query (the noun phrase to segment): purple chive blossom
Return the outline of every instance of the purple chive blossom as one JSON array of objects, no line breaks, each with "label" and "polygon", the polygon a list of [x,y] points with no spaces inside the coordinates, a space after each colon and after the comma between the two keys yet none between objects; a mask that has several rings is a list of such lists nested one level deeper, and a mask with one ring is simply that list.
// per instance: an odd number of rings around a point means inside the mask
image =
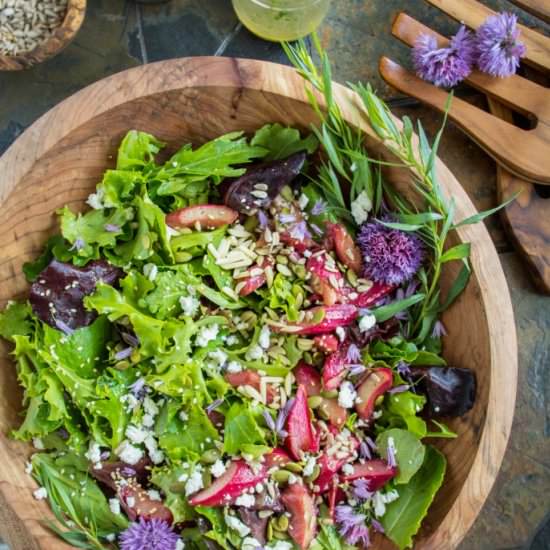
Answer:
[{"label": "purple chive blossom", "polygon": [[353,488],[352,492],[354,497],[359,500],[368,501],[373,497],[374,493],[369,490],[369,484],[368,480],[364,479],[359,479],[353,482]]},{"label": "purple chive blossom", "polygon": [[139,379],[129,386],[129,388],[132,394],[138,399],[140,399],[144,397],[146,392],[145,384],[145,380],[143,378],[139,378]]},{"label": "purple chive blossom", "polygon": [[315,224],[310,224],[310,227],[313,231],[315,233],[319,236],[325,235],[322,229],[318,226]]},{"label": "purple chive blossom", "polygon": [[402,384],[404,385],[399,385],[394,387],[389,390],[388,389],[388,393],[393,394],[402,393],[408,391],[410,388],[410,386],[406,384]]},{"label": "purple chive blossom", "polygon": [[121,468],[121,474],[125,477],[133,477],[137,475],[137,471],[135,469],[128,466],[125,466]]},{"label": "purple chive blossom", "polygon": [[385,531],[381,523],[377,520],[373,518],[371,520],[371,524],[374,529],[380,533],[385,533]]},{"label": "purple chive blossom", "polygon": [[311,214],[315,216],[318,216],[324,213],[326,210],[327,205],[326,204],[322,199],[318,199],[315,203],[311,210]]},{"label": "purple chive blossom", "polygon": [[277,416],[276,420],[274,420],[270,413],[264,409],[263,413],[262,413],[267,426],[278,438],[282,439],[286,438],[288,434],[284,428],[288,415],[294,403],[294,399],[290,399],[285,405],[279,412]]},{"label": "purple chive blossom", "polygon": [[435,323],[431,334],[433,338],[439,338],[447,334],[447,332],[442,322],[438,320]]},{"label": "purple chive blossom", "polygon": [[79,238],[77,238],[72,245],[69,250],[74,250],[78,251],[85,247],[85,242],[83,239]]},{"label": "purple chive blossom", "polygon": [[290,235],[293,239],[304,240],[311,237],[311,235],[308,229],[305,221],[300,221],[292,226],[290,231]]},{"label": "purple chive blossom", "polygon": [[129,527],[119,536],[120,550],[175,550],[179,537],[166,522],[158,519],[154,519],[147,521],[140,517],[138,522],[131,523]]},{"label": "purple chive blossom", "polygon": [[75,330],[67,325],[65,322],[60,319],[55,318],[55,322],[56,328],[57,328],[65,334],[65,335],[70,336],[75,332]]},{"label": "purple chive blossom", "polygon": [[133,347],[127,347],[117,352],[114,356],[116,360],[122,360],[127,358],[131,355],[133,351]]},{"label": "purple chive blossom", "polygon": [[397,371],[400,376],[407,376],[411,373],[409,365],[407,363],[403,361],[399,361],[396,367]]},{"label": "purple chive blossom", "polygon": [[69,439],[70,435],[68,431],[64,428],[59,428],[57,431],[57,433],[60,437],[61,439],[65,440],[65,441]]},{"label": "purple chive blossom", "polygon": [[355,545],[360,543],[365,547],[371,546],[370,545],[369,529],[365,523],[366,515],[355,512],[351,506],[345,505],[340,505],[335,508],[336,514],[336,521],[339,526],[339,531],[349,545]]},{"label": "purple chive blossom", "polygon": [[395,456],[396,451],[394,446],[394,442],[392,437],[388,437],[387,448],[387,462],[390,467],[396,467],[397,465],[396,459]]},{"label": "purple chive blossom", "polygon": [[400,284],[412,278],[419,268],[423,259],[423,247],[419,238],[413,234],[389,228],[377,222],[362,224],[358,238],[358,243],[362,251],[364,259],[364,275],[371,280],[388,284]]},{"label": "purple chive blossom", "polygon": [[293,214],[280,214],[279,217],[279,221],[283,224],[288,224],[296,222],[296,216]]},{"label": "purple chive blossom", "polygon": [[377,451],[377,446],[373,440],[368,436],[366,436],[364,441],[365,441],[372,451]]},{"label": "purple chive blossom", "polygon": [[480,70],[493,76],[500,77],[507,77],[515,74],[520,64],[520,59],[526,54],[526,46],[518,40],[520,31],[517,25],[517,16],[511,13],[502,13],[489,16],[476,32],[477,63]]},{"label": "purple chive blossom", "polygon": [[124,332],[122,332],[121,335],[122,338],[129,346],[136,347],[139,345],[139,341],[136,336],[132,335],[132,334]]},{"label": "purple chive blossom", "polygon": [[441,87],[453,87],[467,77],[471,72],[474,64],[475,48],[475,42],[473,34],[462,25],[458,32],[450,41],[448,47],[439,47],[435,36],[427,34],[420,34],[415,42],[412,52],[413,62],[417,75],[421,78]]},{"label": "purple chive blossom", "polygon": [[357,345],[353,343],[349,345],[346,355],[346,361],[349,363],[360,363],[361,359],[361,353]]},{"label": "purple chive blossom", "polygon": [[110,451],[102,451],[100,455],[100,458],[102,461],[107,460],[110,456],[111,455]]},{"label": "purple chive blossom", "polygon": [[353,364],[349,365],[349,371],[348,371],[351,376],[357,376],[364,373],[366,369],[365,365],[359,364]]},{"label": "purple chive blossom", "polygon": [[209,414],[212,412],[221,405],[224,401],[224,400],[220,398],[218,399],[217,399],[208,405],[205,409],[208,414]]},{"label": "purple chive blossom", "polygon": [[367,460],[371,460],[372,456],[371,450],[368,444],[364,441],[363,440],[360,444],[359,449],[359,454],[360,458]]},{"label": "purple chive blossom", "polygon": [[120,226],[115,224],[108,223],[104,225],[104,227],[105,231],[110,232],[117,232],[121,230]]},{"label": "purple chive blossom", "polygon": [[264,211],[262,210],[258,210],[257,215],[259,224],[261,229],[265,229],[268,225],[268,218]]}]

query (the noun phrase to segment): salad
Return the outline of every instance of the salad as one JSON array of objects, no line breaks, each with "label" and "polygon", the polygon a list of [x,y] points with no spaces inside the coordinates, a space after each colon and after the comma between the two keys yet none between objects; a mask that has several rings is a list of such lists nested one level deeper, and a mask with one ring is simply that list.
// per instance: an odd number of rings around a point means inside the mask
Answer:
[{"label": "salad", "polygon": [[[160,139],[132,129],[121,142],[116,162],[88,198],[89,211],[74,214],[67,206],[59,212],[60,234],[50,239],[42,256],[23,268],[31,284],[28,301],[10,302],[0,317],[0,334],[13,344],[13,355],[24,394],[25,414],[13,438],[32,442],[36,451],[26,467],[39,485],[33,496],[48,500],[57,520],[48,524],[63,540],[79,548],[273,550],[339,550],[368,547],[378,536],[388,537],[400,548],[409,547],[445,477],[446,459],[431,441],[456,436],[441,419],[463,415],[474,405],[475,379],[471,370],[447,365],[441,355],[441,336],[446,332],[438,317],[468,282],[462,272],[444,300],[437,286],[442,263],[461,260],[468,271],[468,244],[444,250],[445,237],[452,228],[452,203],[444,202],[428,163],[434,154],[423,137],[423,159],[415,159],[407,148],[408,124],[400,131],[388,123],[388,108],[367,88],[358,88],[371,123],[405,165],[417,163],[418,185],[426,199],[426,212],[419,211],[385,183],[379,163],[370,157],[359,132],[348,127],[331,98],[330,81],[317,71],[303,43],[286,51],[306,79],[325,96],[328,108],[310,136],[277,124],[267,124],[250,136],[235,131],[194,148],[190,143],[168,156]],[[319,47],[325,77],[330,69],[325,54]]]}]

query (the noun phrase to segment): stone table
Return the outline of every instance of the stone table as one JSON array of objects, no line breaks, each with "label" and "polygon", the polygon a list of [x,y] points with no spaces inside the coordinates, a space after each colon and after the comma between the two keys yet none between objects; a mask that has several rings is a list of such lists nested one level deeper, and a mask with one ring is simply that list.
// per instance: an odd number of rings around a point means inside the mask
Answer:
[{"label": "stone table", "polygon": [[[130,67],[163,59],[194,55],[220,55],[249,57],[285,62],[280,46],[256,39],[238,23],[228,0],[174,0],[159,6],[138,5],[125,0],[89,0],[87,17],[75,41],[56,58],[25,72],[0,73],[0,152],[6,149],[20,133],[40,115],[64,98],[96,80]],[[550,436],[550,377],[546,369],[550,366],[550,298],[536,294],[520,258],[513,250],[497,218],[493,217],[487,223],[499,252],[512,294],[520,345],[518,398],[513,432],[501,472],[485,507],[460,550],[540,550],[550,548]],[[436,113],[402,97],[382,82],[377,71],[378,60],[382,53],[408,65],[407,49],[388,34],[392,19],[399,10],[405,10],[425,23],[445,34],[453,33],[457,25],[422,0],[336,0],[319,34],[333,61],[335,79],[342,82],[368,80],[393,106],[397,114],[421,119],[432,135],[442,120]],[[440,155],[464,186],[480,210],[495,206],[495,164],[453,125],[449,124],[440,149]],[[458,89],[460,96],[482,105],[484,99],[467,89]],[[495,9],[512,9],[512,5],[505,0],[484,0]],[[534,19],[515,9],[525,24],[542,27]]]}]

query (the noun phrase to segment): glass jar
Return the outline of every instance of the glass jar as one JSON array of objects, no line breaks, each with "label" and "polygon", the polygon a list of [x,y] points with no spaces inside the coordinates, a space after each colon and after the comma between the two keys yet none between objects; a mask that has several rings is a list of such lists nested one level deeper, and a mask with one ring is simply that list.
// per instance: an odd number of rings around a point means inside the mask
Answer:
[{"label": "glass jar", "polygon": [[240,20],[250,31],[264,39],[274,41],[290,41],[303,37],[312,32],[318,27],[324,18],[329,8],[330,0],[232,0],[235,11]]}]

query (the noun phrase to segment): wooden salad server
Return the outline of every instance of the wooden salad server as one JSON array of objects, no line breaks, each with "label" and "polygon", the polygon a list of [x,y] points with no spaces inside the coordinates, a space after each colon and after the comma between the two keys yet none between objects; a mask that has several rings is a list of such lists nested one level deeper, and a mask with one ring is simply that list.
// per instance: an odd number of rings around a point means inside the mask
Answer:
[{"label": "wooden salad server", "polygon": [[[550,110],[550,100],[546,89],[526,79],[516,76],[506,79],[493,78],[476,71],[467,81],[488,96],[491,115],[457,98],[453,99],[450,115],[474,140],[483,147],[484,129],[492,133],[513,129],[516,139],[521,140],[521,135],[531,132],[513,126],[512,111],[506,104],[521,112],[535,114],[545,139],[549,132],[548,125],[544,121]],[[510,166],[506,157],[502,159],[493,154],[497,161],[497,189],[499,201],[506,201],[521,191],[519,198],[501,212],[501,218],[520,252],[526,260],[537,288],[542,292],[550,294],[550,200],[538,194],[534,186],[523,178],[512,174],[501,165]],[[446,92],[422,80],[389,59],[381,58],[380,71],[384,79],[396,88],[433,106],[442,110],[447,100]],[[477,26],[493,11],[471,0],[463,0],[459,3],[448,0],[427,0],[455,17],[463,19],[472,26]],[[395,36],[412,46],[419,33],[428,32],[437,37],[442,45],[447,40],[402,12],[395,20],[392,31]],[[527,45],[527,55],[523,61],[537,68],[550,69],[550,48],[543,56],[546,38],[541,42],[537,33],[527,29],[534,38],[530,40],[531,52]],[[511,139],[508,144],[507,158],[519,146],[523,149],[525,144]],[[538,11],[550,6],[548,0],[537,6]],[[478,8],[470,11],[468,20],[463,10],[465,5],[467,9]],[[527,43],[526,36],[522,27],[522,40]],[[481,127],[477,133],[472,132],[472,123],[475,128]]]}]

